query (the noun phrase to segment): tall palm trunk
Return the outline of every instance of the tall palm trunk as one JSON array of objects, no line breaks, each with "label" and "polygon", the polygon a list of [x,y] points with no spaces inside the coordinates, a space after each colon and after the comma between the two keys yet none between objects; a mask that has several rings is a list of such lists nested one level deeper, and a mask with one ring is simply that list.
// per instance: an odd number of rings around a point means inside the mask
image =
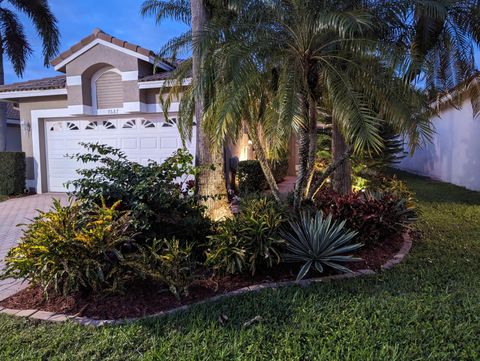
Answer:
[{"label": "tall palm trunk", "polygon": [[350,159],[346,158],[342,159],[347,152],[349,148],[345,140],[338,123],[334,118],[332,124],[332,151],[333,163],[339,162],[333,176],[333,187],[335,191],[341,194],[349,194],[352,190],[352,172]]},{"label": "tall palm trunk", "polygon": [[310,192],[315,172],[315,165],[317,157],[317,142],[318,140],[317,125],[318,118],[317,113],[317,107],[316,102],[312,97],[309,102],[309,126],[308,130],[309,144],[308,156],[307,177],[303,196],[305,200]]},{"label": "tall palm trunk", "polygon": [[[0,102],[0,152],[6,151],[7,133],[7,107],[5,102]],[[0,85],[4,85],[5,81],[4,73],[3,54],[3,48],[0,44]]]},{"label": "tall palm trunk", "polygon": [[255,152],[258,160],[261,166],[263,172],[271,191],[276,201],[281,202],[280,195],[277,183],[271,169],[266,156],[265,151],[260,139],[258,131],[255,127],[247,122],[245,122],[249,139],[252,141]]},{"label": "tall palm trunk", "polygon": [[[211,146],[211,143],[203,129],[202,122],[205,104],[205,94],[198,94],[197,91],[195,102],[195,114],[197,126],[196,160],[201,169],[200,173],[197,178],[197,191],[203,203],[206,207],[208,216],[215,220],[231,216],[231,212],[226,195],[226,187],[224,175],[224,165],[221,147],[215,151]],[[192,34],[193,38],[198,40],[208,21],[208,14],[203,0],[190,0],[191,14]],[[203,56],[194,46],[192,57],[193,66],[192,71],[193,84],[197,84],[202,70]]]},{"label": "tall palm trunk", "polygon": [[299,136],[299,156],[300,160],[299,169],[295,186],[294,195],[294,207],[297,211],[300,208],[302,201],[306,199],[309,193],[314,174],[317,148],[317,111],[315,102],[312,97],[310,100],[304,99],[306,125],[300,129]]},{"label": "tall palm trunk", "polygon": [[306,182],[306,178],[308,177],[308,162],[309,144],[309,140],[308,129],[302,127],[299,132],[298,136],[299,148],[299,169],[296,180],[294,192],[294,206],[295,210],[299,211],[303,198],[304,186]]}]

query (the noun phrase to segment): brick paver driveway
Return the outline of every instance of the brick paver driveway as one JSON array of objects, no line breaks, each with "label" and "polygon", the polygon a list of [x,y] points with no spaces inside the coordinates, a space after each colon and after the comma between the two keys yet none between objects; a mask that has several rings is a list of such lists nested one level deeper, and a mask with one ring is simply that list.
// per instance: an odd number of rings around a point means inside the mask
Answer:
[{"label": "brick paver driveway", "polygon": [[[27,223],[36,215],[38,210],[44,211],[50,209],[52,202],[52,198],[57,198],[65,202],[67,198],[66,194],[58,193],[53,194],[44,194],[12,199],[0,203],[0,269],[4,268],[4,259],[9,249],[16,245],[21,235],[21,228],[15,225]],[[0,280],[0,301],[7,298],[26,287],[27,284],[11,279]]]}]

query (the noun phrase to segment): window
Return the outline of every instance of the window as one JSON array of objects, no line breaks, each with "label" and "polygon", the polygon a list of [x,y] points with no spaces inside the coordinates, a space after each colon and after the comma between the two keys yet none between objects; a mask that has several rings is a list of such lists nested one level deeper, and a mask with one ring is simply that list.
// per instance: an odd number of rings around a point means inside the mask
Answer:
[{"label": "window", "polygon": [[171,127],[177,124],[177,119],[175,118],[171,118],[167,120],[166,120],[162,126],[163,127]]},{"label": "window", "polygon": [[92,78],[92,104],[94,109],[115,109],[123,107],[123,86],[121,73],[116,69],[110,68],[108,69],[104,69],[96,73]]},{"label": "window", "polygon": [[116,126],[110,121],[103,121],[103,126],[104,128],[109,130],[110,129],[116,129]]},{"label": "window", "polygon": [[122,128],[127,129],[135,128],[136,124],[136,120],[134,118],[133,120],[129,120],[124,123],[122,127]]},{"label": "window", "polygon": [[97,121],[92,121],[94,122],[91,122],[87,125],[85,129],[88,130],[93,130],[97,128],[98,126],[98,125]]},{"label": "window", "polygon": [[67,129],[70,130],[79,130],[79,128],[76,124],[71,122],[67,122],[66,125]]},{"label": "window", "polygon": [[147,128],[155,128],[155,124],[152,122],[148,120],[142,120],[141,123],[142,127]]},{"label": "window", "polygon": [[52,124],[49,129],[50,132],[58,132],[62,131],[62,122],[56,122]]}]

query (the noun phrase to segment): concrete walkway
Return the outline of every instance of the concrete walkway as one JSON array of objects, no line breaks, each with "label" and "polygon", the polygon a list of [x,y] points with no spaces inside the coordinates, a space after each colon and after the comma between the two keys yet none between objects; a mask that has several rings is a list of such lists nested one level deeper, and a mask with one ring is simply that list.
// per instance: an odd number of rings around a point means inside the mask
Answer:
[{"label": "concrete walkway", "polygon": [[296,178],[295,176],[286,176],[283,182],[279,183],[278,186],[280,194],[286,196],[290,193],[294,191],[295,188]]},{"label": "concrete walkway", "polygon": [[[65,202],[67,198],[66,194],[59,193],[53,194],[44,194],[12,199],[0,203],[0,270],[5,267],[4,259],[9,250],[16,245],[22,233],[21,227],[17,227],[18,224],[23,224],[28,223],[36,215],[38,210],[45,211],[51,208],[52,202],[52,198],[57,198]],[[0,301],[5,299],[16,293],[28,285],[20,281],[11,279],[6,280],[0,280]]]}]

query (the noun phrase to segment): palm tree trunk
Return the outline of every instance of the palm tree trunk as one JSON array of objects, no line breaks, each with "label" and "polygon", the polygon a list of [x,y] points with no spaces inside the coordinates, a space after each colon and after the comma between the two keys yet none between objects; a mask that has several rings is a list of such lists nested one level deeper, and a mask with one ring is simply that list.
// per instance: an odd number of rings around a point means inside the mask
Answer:
[{"label": "palm tree trunk", "polygon": [[318,138],[317,127],[317,122],[318,118],[317,113],[317,108],[315,100],[311,97],[309,104],[309,124],[308,133],[309,141],[307,177],[303,197],[305,199],[308,197],[314,176],[315,172],[315,166],[317,154],[317,142]]},{"label": "palm tree trunk", "polygon": [[[7,104],[4,102],[0,102],[0,152],[6,151],[7,133]],[[4,85],[5,81],[4,73],[3,54],[3,48],[0,44],[0,85]]]},{"label": "palm tree trunk", "polygon": [[302,127],[299,132],[298,136],[299,146],[299,169],[296,180],[294,192],[294,209],[298,211],[302,203],[305,180],[307,176],[308,168],[309,141],[308,130]]},{"label": "palm tree trunk", "polygon": [[260,138],[258,134],[258,129],[251,125],[247,122],[245,122],[249,139],[252,141],[253,145],[256,155],[273,196],[277,202],[281,202],[280,194],[277,183],[274,177],[266,156],[265,151],[261,142]]},{"label": "palm tree trunk", "polygon": [[[197,126],[196,161],[201,170],[197,178],[197,193],[206,209],[207,215],[214,220],[218,220],[227,217],[231,217],[231,210],[228,203],[224,173],[224,164],[221,148],[214,150],[202,126],[203,115],[205,100],[205,95],[197,92],[195,102],[195,114]],[[208,14],[203,0],[190,0],[191,11],[192,35],[194,39],[199,39],[208,21]],[[202,67],[203,57],[199,50],[194,47],[192,57],[192,74],[193,84],[197,84]]]},{"label": "palm tree trunk", "polygon": [[305,188],[309,179],[310,157],[311,146],[310,143],[311,138],[310,136],[311,120],[310,103],[306,97],[303,97],[303,104],[304,108],[303,111],[305,122],[300,129],[298,136],[299,147],[298,148],[299,161],[297,179],[295,183],[295,187],[293,201],[293,206],[296,211],[299,211],[305,195]]},{"label": "palm tree trunk", "polygon": [[338,163],[333,176],[333,187],[335,191],[341,194],[349,194],[352,190],[352,176],[351,161],[343,156],[349,152],[349,148],[344,138],[338,123],[335,119],[332,119],[332,152],[333,164]]}]

